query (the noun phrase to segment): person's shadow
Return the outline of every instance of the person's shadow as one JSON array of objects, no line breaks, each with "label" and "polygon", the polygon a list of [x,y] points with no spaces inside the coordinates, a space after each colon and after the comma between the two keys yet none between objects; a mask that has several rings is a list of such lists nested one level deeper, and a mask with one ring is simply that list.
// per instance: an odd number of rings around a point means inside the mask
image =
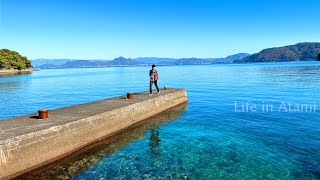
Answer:
[{"label": "person's shadow", "polygon": [[151,135],[149,139],[150,140],[149,145],[149,149],[151,150],[152,154],[156,156],[160,154],[161,154],[161,152],[157,150],[157,147],[161,146],[160,145],[161,139],[160,141],[159,132],[159,127],[157,126],[153,128],[149,131],[151,131]]}]

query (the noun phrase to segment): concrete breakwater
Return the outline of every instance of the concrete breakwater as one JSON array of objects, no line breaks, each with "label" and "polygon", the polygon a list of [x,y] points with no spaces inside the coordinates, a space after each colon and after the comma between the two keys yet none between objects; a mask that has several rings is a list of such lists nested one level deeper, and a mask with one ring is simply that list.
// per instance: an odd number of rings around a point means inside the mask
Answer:
[{"label": "concrete breakwater", "polygon": [[106,137],[110,136],[152,116],[178,105],[188,101],[185,89],[170,89],[165,91],[161,91],[161,94],[149,97],[147,92],[135,93],[133,99],[129,100],[125,100],[125,96],[117,97],[90,103],[63,108],[50,111],[48,119],[38,120],[35,114],[18,117],[0,121],[0,179],[7,179],[12,178],[68,155],[75,151]]},{"label": "concrete breakwater", "polygon": [[[54,162],[38,168],[12,179],[17,180],[27,180],[50,179],[82,179],[77,177],[81,173],[105,161],[113,161],[113,158],[117,152],[117,149],[125,148],[125,146],[133,144],[137,141],[145,139],[149,143],[145,143],[141,148],[146,150],[145,159],[149,156],[156,157],[161,150],[159,150],[161,145],[157,144],[158,140],[163,137],[164,133],[161,126],[165,124],[179,119],[183,117],[183,111],[187,109],[187,102],[186,102],[146,119],[131,126],[127,129],[107,138],[87,146],[71,154],[66,157]],[[114,166],[115,167],[119,165],[118,161]],[[104,169],[107,172],[112,170],[110,169]]]}]

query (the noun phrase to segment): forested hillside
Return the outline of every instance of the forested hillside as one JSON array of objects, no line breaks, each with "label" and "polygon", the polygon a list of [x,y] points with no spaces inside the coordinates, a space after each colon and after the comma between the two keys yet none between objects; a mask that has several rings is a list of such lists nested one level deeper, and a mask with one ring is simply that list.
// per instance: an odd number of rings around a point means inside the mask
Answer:
[{"label": "forested hillside", "polygon": [[6,49],[0,49],[0,70],[13,69],[17,69],[19,70],[24,69],[28,69],[32,68],[31,61],[25,56],[20,55],[18,52],[13,51]]}]

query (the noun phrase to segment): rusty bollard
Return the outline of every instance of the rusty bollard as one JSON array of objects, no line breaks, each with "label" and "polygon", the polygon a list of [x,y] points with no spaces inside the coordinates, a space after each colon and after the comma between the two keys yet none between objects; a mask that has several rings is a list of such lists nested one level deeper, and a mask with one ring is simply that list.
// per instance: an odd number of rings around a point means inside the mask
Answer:
[{"label": "rusty bollard", "polygon": [[127,95],[127,99],[132,99],[133,97],[133,96],[132,92],[128,92]]},{"label": "rusty bollard", "polygon": [[39,115],[39,119],[44,119],[48,118],[48,111],[50,110],[46,109],[39,109],[38,111]]},{"label": "rusty bollard", "polygon": [[168,87],[166,86],[164,86],[164,90],[168,90]]}]

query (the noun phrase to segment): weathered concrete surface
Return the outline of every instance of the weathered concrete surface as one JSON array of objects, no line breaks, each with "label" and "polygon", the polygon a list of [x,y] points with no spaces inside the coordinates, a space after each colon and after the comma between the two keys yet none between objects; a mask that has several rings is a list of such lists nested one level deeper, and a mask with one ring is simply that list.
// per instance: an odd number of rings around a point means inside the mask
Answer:
[{"label": "weathered concrete surface", "polygon": [[53,110],[49,112],[49,118],[42,121],[32,117],[38,114],[22,116],[0,121],[0,179],[9,179],[48,163],[63,157],[83,147],[120,131],[140,121],[187,101],[187,95],[185,89],[171,89],[164,91],[163,89],[159,95],[155,94],[149,98],[148,92],[134,94],[134,99],[126,101],[124,96],[104,100],[85,104]]}]

